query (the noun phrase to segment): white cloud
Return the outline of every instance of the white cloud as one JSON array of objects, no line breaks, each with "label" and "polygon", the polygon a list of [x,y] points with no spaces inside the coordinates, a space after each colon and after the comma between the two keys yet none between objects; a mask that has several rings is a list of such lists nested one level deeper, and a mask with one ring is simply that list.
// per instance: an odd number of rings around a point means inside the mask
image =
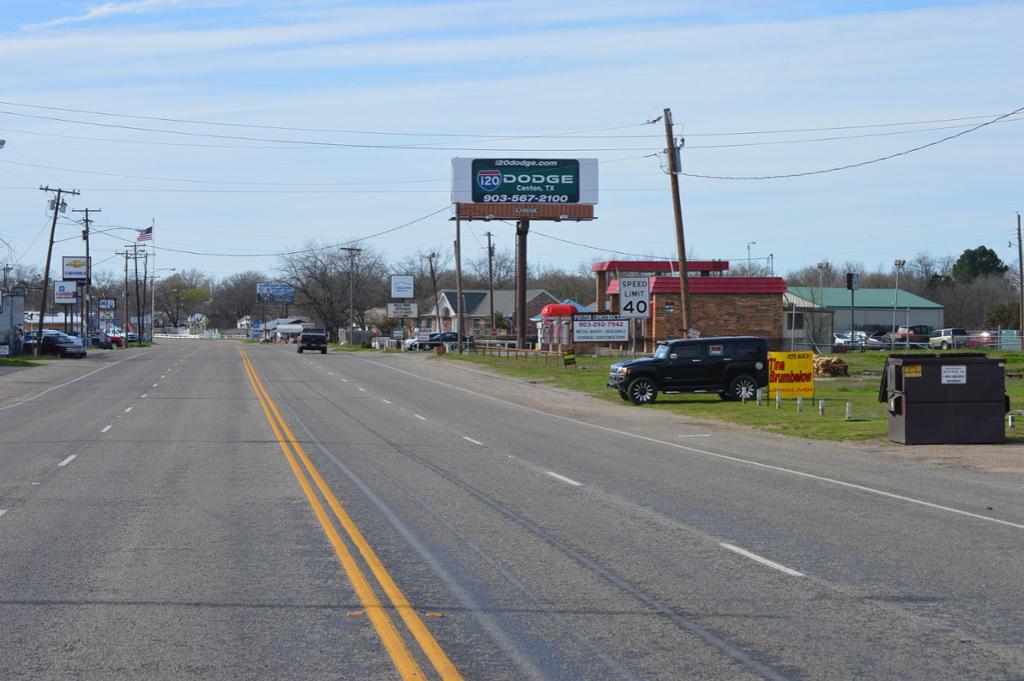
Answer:
[{"label": "white cloud", "polygon": [[184,0],[135,0],[128,2],[109,2],[99,5],[89,6],[82,14],[62,17],[42,22],[22,26],[23,30],[35,30],[91,21],[119,15],[154,13],[168,8],[187,4]]}]

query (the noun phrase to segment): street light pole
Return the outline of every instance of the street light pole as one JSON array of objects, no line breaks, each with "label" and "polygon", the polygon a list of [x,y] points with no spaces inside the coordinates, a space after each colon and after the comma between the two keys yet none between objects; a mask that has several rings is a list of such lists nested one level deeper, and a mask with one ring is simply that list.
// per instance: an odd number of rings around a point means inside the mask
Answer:
[{"label": "street light pole", "polygon": [[[891,340],[891,349],[894,349],[895,345],[896,322],[897,306],[900,282],[900,275],[903,268],[906,264],[905,259],[898,259],[894,261],[894,266],[896,270],[896,285],[894,297],[892,323]],[[909,327],[907,330],[907,334],[909,337]]]},{"label": "street light pole", "polygon": [[751,248],[752,245],[757,245],[757,241],[751,241],[747,243],[747,263],[748,267],[747,274],[750,277],[752,269]]}]

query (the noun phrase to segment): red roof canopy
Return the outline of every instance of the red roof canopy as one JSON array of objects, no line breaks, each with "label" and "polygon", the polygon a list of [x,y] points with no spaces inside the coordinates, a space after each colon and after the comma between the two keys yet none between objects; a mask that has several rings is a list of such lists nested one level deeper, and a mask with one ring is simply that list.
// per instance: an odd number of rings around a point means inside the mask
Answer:
[{"label": "red roof canopy", "polygon": [[[678,272],[678,261],[659,260],[655,261],[632,261],[615,260],[595,263],[591,266],[593,272],[609,271],[634,272]],[[722,260],[687,260],[687,272],[712,271],[724,271],[729,269],[729,262]]]},{"label": "red roof canopy", "polygon": [[[689,293],[721,294],[758,293],[786,293],[788,289],[783,278],[779,277],[688,277]],[[651,278],[651,293],[679,293],[680,289],[678,277],[655,276]],[[617,295],[619,291],[619,283],[617,279],[609,284],[606,293],[612,295]]]}]

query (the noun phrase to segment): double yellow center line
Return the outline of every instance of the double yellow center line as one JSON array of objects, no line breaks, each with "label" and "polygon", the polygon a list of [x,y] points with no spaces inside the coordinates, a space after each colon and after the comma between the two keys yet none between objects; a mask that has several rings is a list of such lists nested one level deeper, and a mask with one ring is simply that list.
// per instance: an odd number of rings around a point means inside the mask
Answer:
[{"label": "double yellow center line", "polygon": [[356,549],[415,641],[443,681],[462,681],[462,677],[398,587],[362,534],[323,479],[286,422],[261,381],[247,353],[238,348],[251,385],[286,458],[310,505],[326,534],[360,601],[402,679],[408,681],[428,679],[411,653],[386,608],[381,603],[370,581],[349,549],[310,483],[310,477],[351,543]]}]

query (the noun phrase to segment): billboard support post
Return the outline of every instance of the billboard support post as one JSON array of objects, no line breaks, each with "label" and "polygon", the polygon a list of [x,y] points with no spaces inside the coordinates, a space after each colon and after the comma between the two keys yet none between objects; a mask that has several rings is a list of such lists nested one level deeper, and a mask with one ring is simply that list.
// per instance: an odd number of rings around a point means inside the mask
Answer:
[{"label": "billboard support post", "polygon": [[524,219],[517,222],[516,237],[517,256],[516,289],[516,328],[517,340],[516,345],[517,349],[526,349],[526,328],[527,318],[526,309],[527,267],[526,263],[527,255],[527,237],[531,221]]}]

